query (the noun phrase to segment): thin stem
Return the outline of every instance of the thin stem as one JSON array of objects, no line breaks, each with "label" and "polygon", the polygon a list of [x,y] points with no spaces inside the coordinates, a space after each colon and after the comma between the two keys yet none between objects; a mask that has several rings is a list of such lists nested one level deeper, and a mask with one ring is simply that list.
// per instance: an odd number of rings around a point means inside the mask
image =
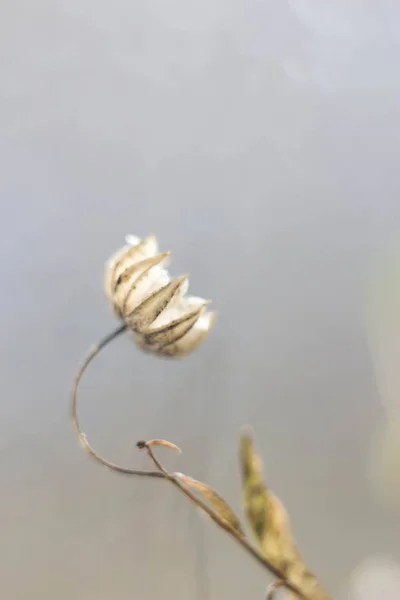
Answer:
[{"label": "thin stem", "polygon": [[161,478],[165,477],[160,471],[150,471],[136,470],[129,468],[122,467],[105,459],[95,451],[89,443],[85,434],[80,427],[77,408],[77,394],[81,379],[87,368],[94,358],[99,354],[101,350],[125,331],[127,327],[123,324],[102,339],[88,351],[79,368],[76,374],[73,386],[71,398],[71,417],[79,442],[83,448],[94,459],[101,464],[111,470],[122,474],[143,476]]}]

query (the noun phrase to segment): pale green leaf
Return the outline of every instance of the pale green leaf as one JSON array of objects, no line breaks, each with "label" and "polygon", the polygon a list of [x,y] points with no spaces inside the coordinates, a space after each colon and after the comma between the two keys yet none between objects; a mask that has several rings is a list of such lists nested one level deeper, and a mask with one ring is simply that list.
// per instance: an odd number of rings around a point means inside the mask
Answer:
[{"label": "pale green leaf", "polygon": [[[244,433],[240,441],[240,457],[244,505],[246,516],[264,557],[280,574],[282,580],[289,582],[299,590],[303,596],[309,600],[329,600],[329,597],[320,586],[316,578],[306,567],[297,549],[291,534],[289,518],[285,509],[277,497],[266,488],[263,479],[261,461],[255,449],[250,433]],[[288,597],[297,598],[293,592],[287,592]]]}]

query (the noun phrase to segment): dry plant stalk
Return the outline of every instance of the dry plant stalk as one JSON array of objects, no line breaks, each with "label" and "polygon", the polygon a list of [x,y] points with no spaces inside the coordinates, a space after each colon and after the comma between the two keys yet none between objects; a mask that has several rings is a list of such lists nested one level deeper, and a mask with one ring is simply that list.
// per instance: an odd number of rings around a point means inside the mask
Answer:
[{"label": "dry plant stalk", "polygon": [[253,544],[246,534],[241,522],[221,495],[208,485],[181,473],[170,473],[157,458],[153,448],[161,447],[181,452],[179,447],[167,440],[157,439],[137,442],[137,448],[146,451],[154,470],[141,470],[120,466],[104,458],[92,448],[80,426],[77,411],[77,393],[81,379],[89,364],[100,351],[123,332],[130,331],[139,347],[144,350],[163,357],[181,358],[192,352],[206,337],[214,322],[215,315],[206,311],[207,302],[199,298],[185,296],[188,288],[187,277],[181,277],[171,280],[168,273],[162,265],[170,253],[157,254],[157,240],[152,236],[142,240],[130,235],[127,239],[128,244],[116,253],[106,264],[105,290],[122,325],[91,348],[79,368],[75,378],[71,401],[71,415],[78,439],[83,448],[98,462],[116,473],[165,479],[175,487],[201,512],[227,533],[277,579],[267,590],[265,600],[273,600],[276,590],[284,586],[291,600],[298,597],[304,600],[330,600],[329,596],[306,567],[293,541],[287,514],[279,500],[265,487],[262,477],[261,462],[256,452],[250,433],[245,432],[241,435],[239,452],[245,512],[251,529],[256,537],[257,545]]}]

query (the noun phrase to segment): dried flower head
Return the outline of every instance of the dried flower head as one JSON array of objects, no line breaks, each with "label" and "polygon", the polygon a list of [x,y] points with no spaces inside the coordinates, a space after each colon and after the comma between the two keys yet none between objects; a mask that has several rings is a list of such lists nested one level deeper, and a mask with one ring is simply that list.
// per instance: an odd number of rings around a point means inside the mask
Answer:
[{"label": "dried flower head", "polygon": [[175,357],[183,357],[199,346],[213,325],[215,314],[206,310],[209,302],[200,297],[186,296],[189,284],[187,276],[180,276],[172,280],[166,268],[169,252],[159,253],[157,241],[154,235],[141,239],[131,235],[126,237],[127,244],[113,255],[106,263],[105,276],[105,291],[111,301],[116,314],[133,334],[137,345],[142,349],[162,356]]}]

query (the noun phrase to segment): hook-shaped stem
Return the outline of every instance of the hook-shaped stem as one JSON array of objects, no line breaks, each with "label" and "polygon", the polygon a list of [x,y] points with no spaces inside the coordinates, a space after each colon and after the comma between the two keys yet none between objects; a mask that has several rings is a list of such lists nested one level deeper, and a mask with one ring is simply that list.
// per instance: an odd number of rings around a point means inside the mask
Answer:
[{"label": "hook-shaped stem", "polygon": [[160,478],[164,478],[164,474],[159,471],[153,471],[137,470],[120,466],[105,459],[95,451],[89,443],[85,434],[81,429],[78,416],[77,403],[77,398],[78,390],[82,377],[90,363],[100,352],[106,346],[126,330],[127,326],[123,324],[100,340],[98,344],[92,346],[86,355],[77,371],[74,381],[71,398],[71,417],[79,441],[84,450],[86,451],[98,462],[109,469],[122,474],[143,476]]}]

